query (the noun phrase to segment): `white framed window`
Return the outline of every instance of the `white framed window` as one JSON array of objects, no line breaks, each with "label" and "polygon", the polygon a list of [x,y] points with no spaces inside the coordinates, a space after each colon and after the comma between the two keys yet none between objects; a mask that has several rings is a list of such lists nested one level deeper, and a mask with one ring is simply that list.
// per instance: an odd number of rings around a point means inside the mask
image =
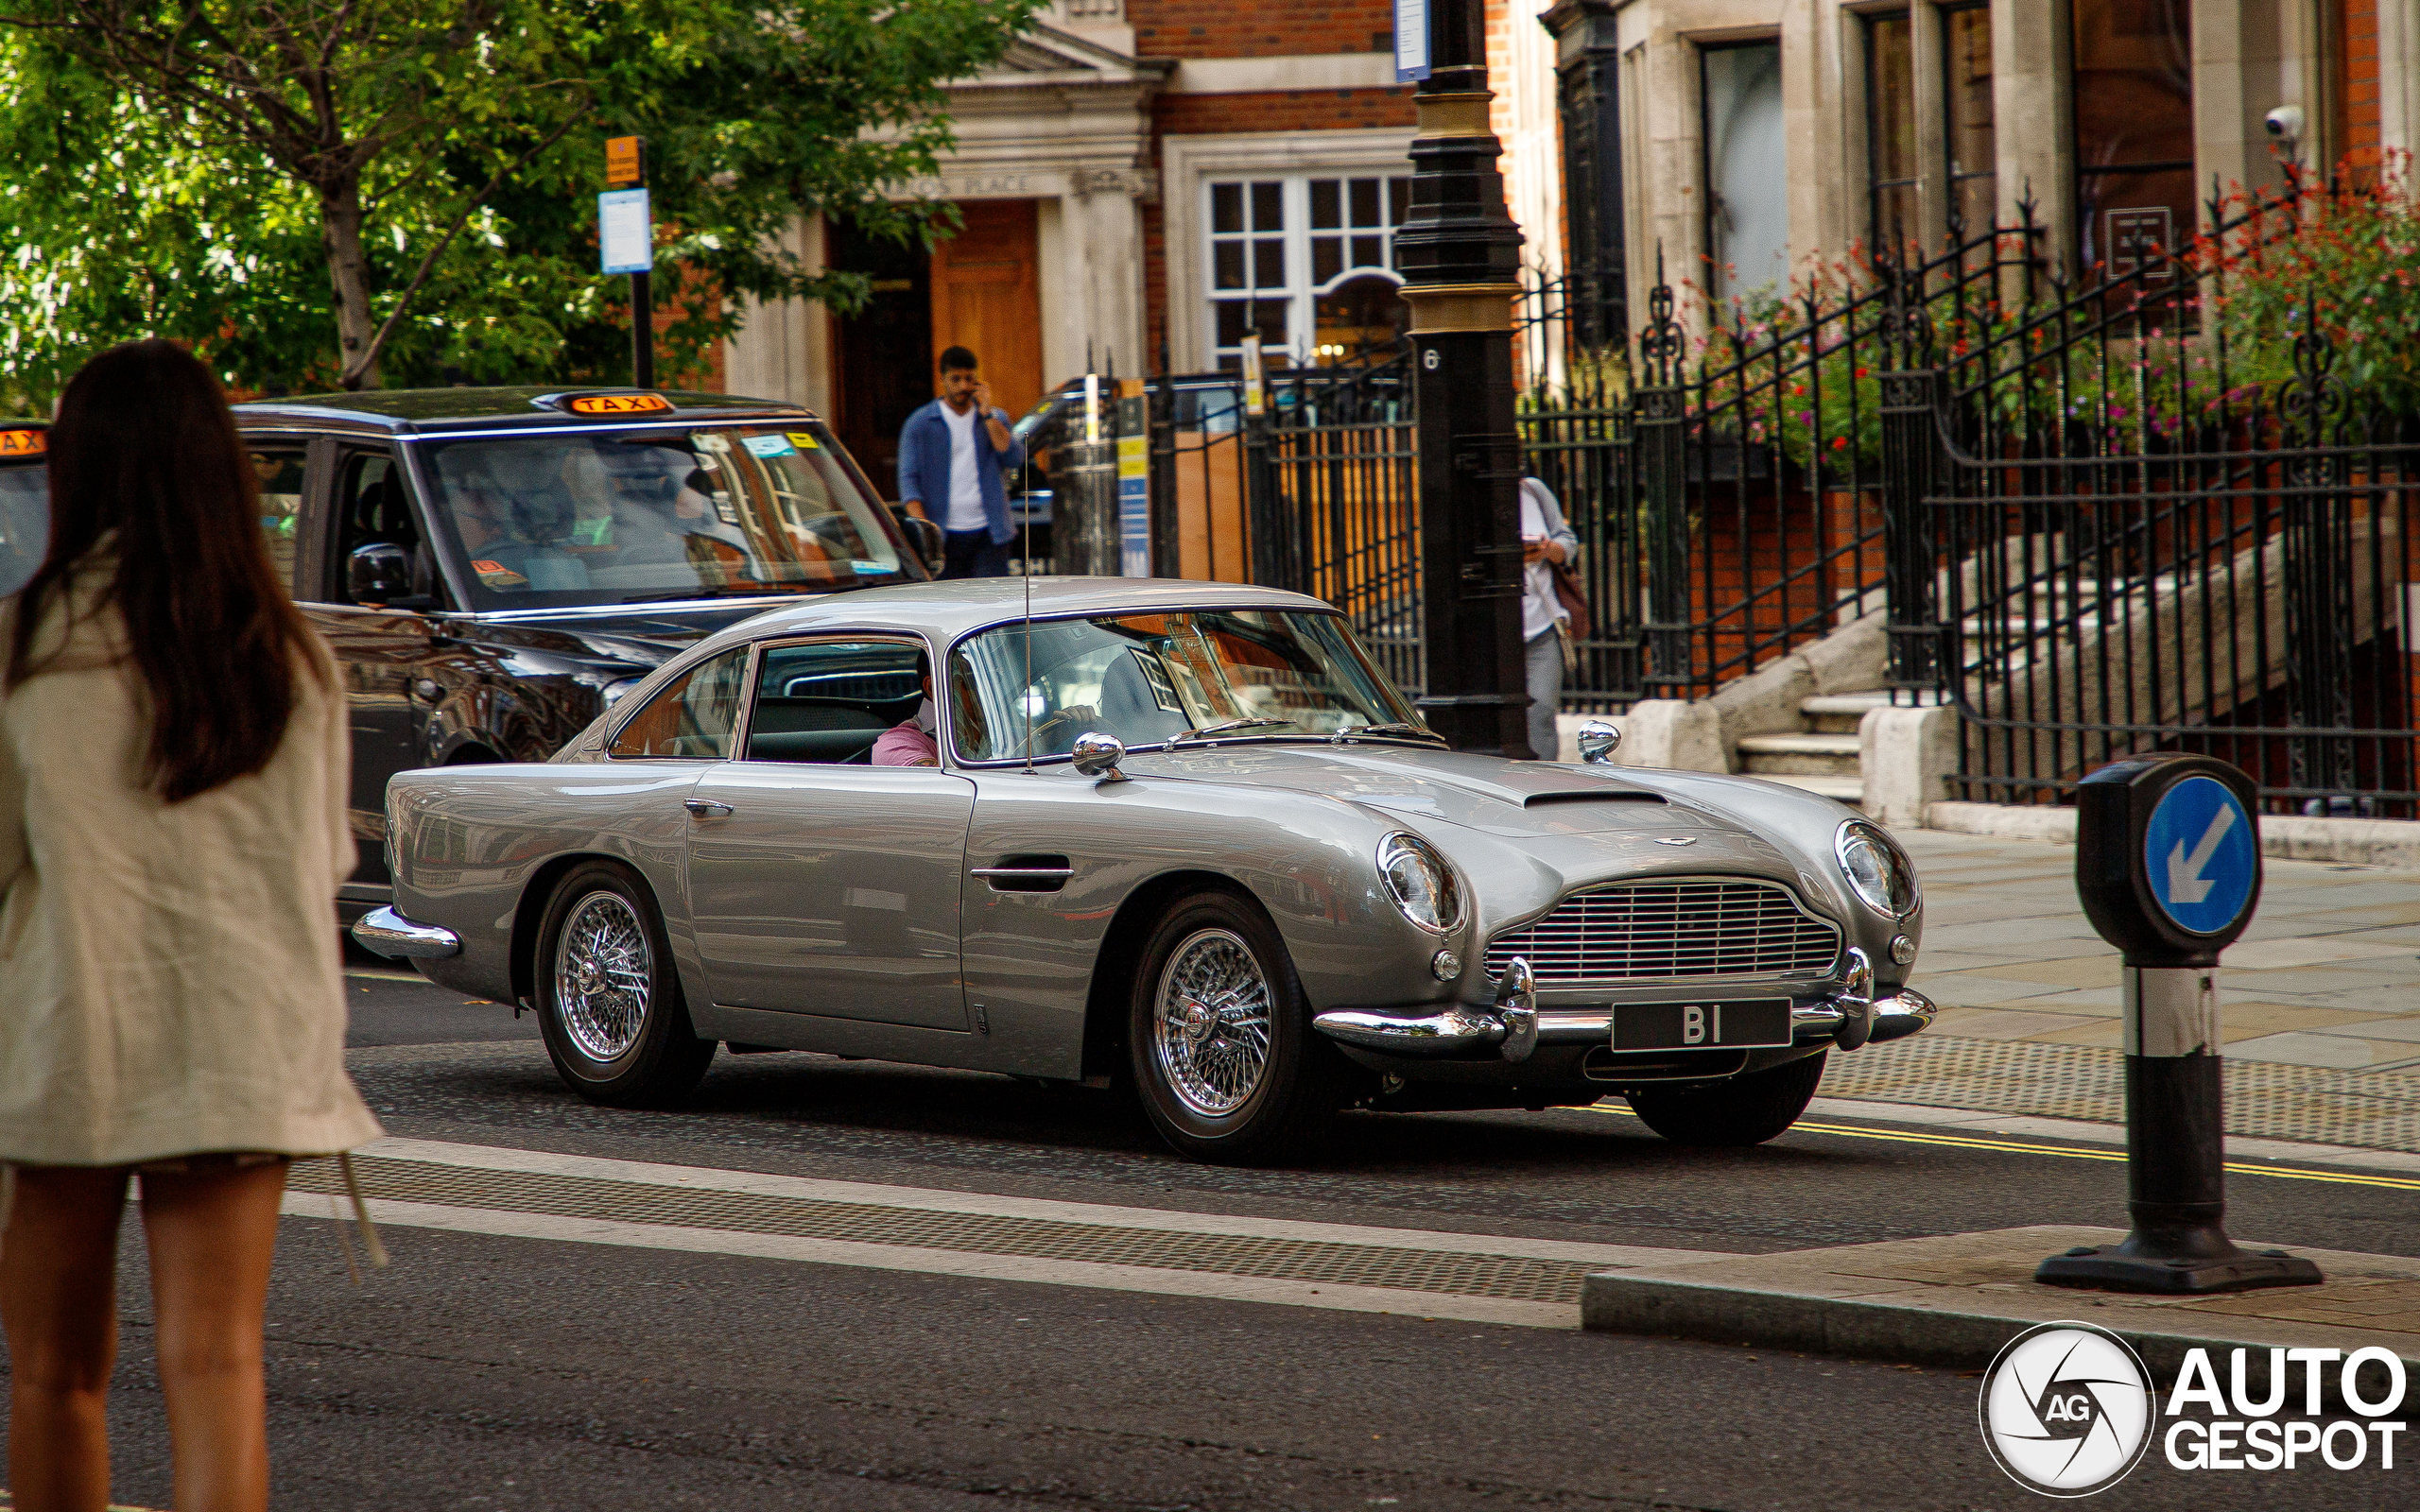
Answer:
[{"label": "white framed window", "polygon": [[1256,331],[1265,352],[1303,365],[1348,362],[1392,343],[1401,327],[1392,241],[1409,208],[1409,174],[1313,172],[1206,178],[1202,182],[1203,281],[1207,308],[1205,349],[1218,369],[1239,367],[1241,341]]}]

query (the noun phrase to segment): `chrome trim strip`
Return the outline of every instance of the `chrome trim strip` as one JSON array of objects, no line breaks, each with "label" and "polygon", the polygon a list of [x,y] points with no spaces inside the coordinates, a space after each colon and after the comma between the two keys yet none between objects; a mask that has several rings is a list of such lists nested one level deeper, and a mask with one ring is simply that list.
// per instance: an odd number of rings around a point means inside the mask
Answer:
[{"label": "chrome trim strip", "polygon": [[1516,956],[1507,967],[1499,982],[1495,1005],[1497,1015],[1507,1029],[1500,1052],[1506,1061],[1517,1064],[1530,1057],[1539,1040],[1539,1020],[1533,978],[1526,959]]},{"label": "chrome trim strip", "polygon": [[[1367,1049],[1406,1057],[1443,1057],[1470,1055],[1508,1045],[1513,1035],[1503,1015],[1467,1005],[1456,1005],[1436,1013],[1409,1017],[1359,1009],[1333,1010],[1316,1015],[1313,1027],[1334,1039]],[[1921,994],[1905,988],[1895,995],[1871,1003],[1837,996],[1793,1007],[1793,1044],[1837,1040],[1844,1026],[1872,1013],[1870,1042],[1881,1042],[1910,1036],[1930,1025],[1937,1006]],[[1558,1045],[1609,1043],[1612,1019],[1607,1009],[1536,1009],[1535,1043]]]},{"label": "chrome trim strip", "polygon": [[1495,1014],[1467,1005],[1455,1005],[1440,1012],[1413,1019],[1364,1010],[1333,1010],[1316,1015],[1312,1023],[1317,1030],[1343,1042],[1391,1054],[1416,1057],[1450,1057],[1500,1044],[1507,1037],[1506,1025]]},{"label": "chrome trim strip", "polygon": [[459,937],[451,930],[411,921],[391,906],[382,906],[368,913],[352,926],[351,936],[360,945],[387,958],[405,959],[451,957],[460,953]]},{"label": "chrome trim strip", "polygon": [[1929,1026],[1936,1017],[1938,1009],[1935,1004],[1921,993],[1903,988],[1895,996],[1878,1001],[1873,1005],[1875,1022],[1870,1042],[1880,1043],[1912,1035]]},{"label": "chrome trim strip", "polygon": [[985,878],[1013,878],[1065,879],[1073,876],[1072,868],[979,868],[971,869],[970,875]]}]

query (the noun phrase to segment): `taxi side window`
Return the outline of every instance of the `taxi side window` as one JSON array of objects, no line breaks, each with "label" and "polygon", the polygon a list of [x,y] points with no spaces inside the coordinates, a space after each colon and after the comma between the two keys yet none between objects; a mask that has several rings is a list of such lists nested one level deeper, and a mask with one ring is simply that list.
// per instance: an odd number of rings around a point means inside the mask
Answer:
[{"label": "taxi side window", "polygon": [[664,758],[729,759],[744,690],[748,647],[739,646],[700,664],[661,689],[619,730],[608,749],[611,757],[621,759]]},{"label": "taxi side window", "polygon": [[404,482],[390,456],[384,453],[360,452],[342,458],[336,502],[337,586],[339,602],[356,601],[349,584],[348,566],[354,554],[371,545],[396,545],[417,562],[421,546],[420,533],[405,490]]},{"label": "taxi side window", "polygon": [[258,484],[260,525],[280,581],[292,590],[302,513],[304,467],[304,451],[300,447],[262,446],[250,452],[250,461]]}]

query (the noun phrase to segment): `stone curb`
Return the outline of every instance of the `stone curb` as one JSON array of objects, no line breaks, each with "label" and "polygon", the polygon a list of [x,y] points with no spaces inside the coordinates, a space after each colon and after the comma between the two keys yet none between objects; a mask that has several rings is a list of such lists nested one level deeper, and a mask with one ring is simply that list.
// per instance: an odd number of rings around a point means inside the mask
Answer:
[{"label": "stone curb", "polygon": [[[2259,818],[2263,854],[2276,858],[2420,870],[2420,821],[2408,821],[2267,815]],[[1925,808],[1925,828],[1950,833],[2075,844],[2077,813],[2073,808],[1937,801]]]},{"label": "stone curb", "polygon": [[[1824,1288],[1824,1256],[1841,1252],[1819,1250],[1588,1275],[1583,1282],[1582,1325],[1585,1330],[1957,1369],[1980,1370],[2019,1332],[2043,1321],[2086,1320],[2126,1340],[2161,1383],[2172,1383],[2188,1349],[2206,1349],[2223,1377],[2228,1349],[2247,1349],[2250,1384],[2264,1383],[2271,1347],[2382,1345],[2394,1350],[2420,1381],[2420,1338],[2379,1332],[2350,1340],[2341,1330],[2186,1310],[2109,1294],[2014,1284],[2003,1287],[1940,1287],[1940,1299],[1914,1303],[1871,1296],[1828,1295]],[[1726,1270],[1743,1263],[1763,1271],[1803,1258],[1808,1285],[1687,1275],[1691,1271]],[[2360,1260],[2395,1268],[2413,1267],[2413,1261],[2299,1249],[2339,1274]],[[2333,1407],[2342,1407],[2331,1377],[2324,1398]]]}]

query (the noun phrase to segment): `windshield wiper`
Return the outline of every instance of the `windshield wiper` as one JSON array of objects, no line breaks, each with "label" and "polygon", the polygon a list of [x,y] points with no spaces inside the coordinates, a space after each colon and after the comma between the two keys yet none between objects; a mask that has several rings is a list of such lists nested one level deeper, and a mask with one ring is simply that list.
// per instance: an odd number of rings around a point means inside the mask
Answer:
[{"label": "windshield wiper", "polygon": [[1434,742],[1440,745],[1447,744],[1443,737],[1429,728],[1410,722],[1386,722],[1339,730],[1335,732],[1338,737],[1373,736],[1409,738]]},{"label": "windshield wiper", "polygon": [[1291,719],[1264,717],[1244,717],[1221,721],[1188,730],[1171,738],[1168,743],[1172,746],[1183,741],[1212,736],[1251,728],[1291,725],[1297,722]]}]

